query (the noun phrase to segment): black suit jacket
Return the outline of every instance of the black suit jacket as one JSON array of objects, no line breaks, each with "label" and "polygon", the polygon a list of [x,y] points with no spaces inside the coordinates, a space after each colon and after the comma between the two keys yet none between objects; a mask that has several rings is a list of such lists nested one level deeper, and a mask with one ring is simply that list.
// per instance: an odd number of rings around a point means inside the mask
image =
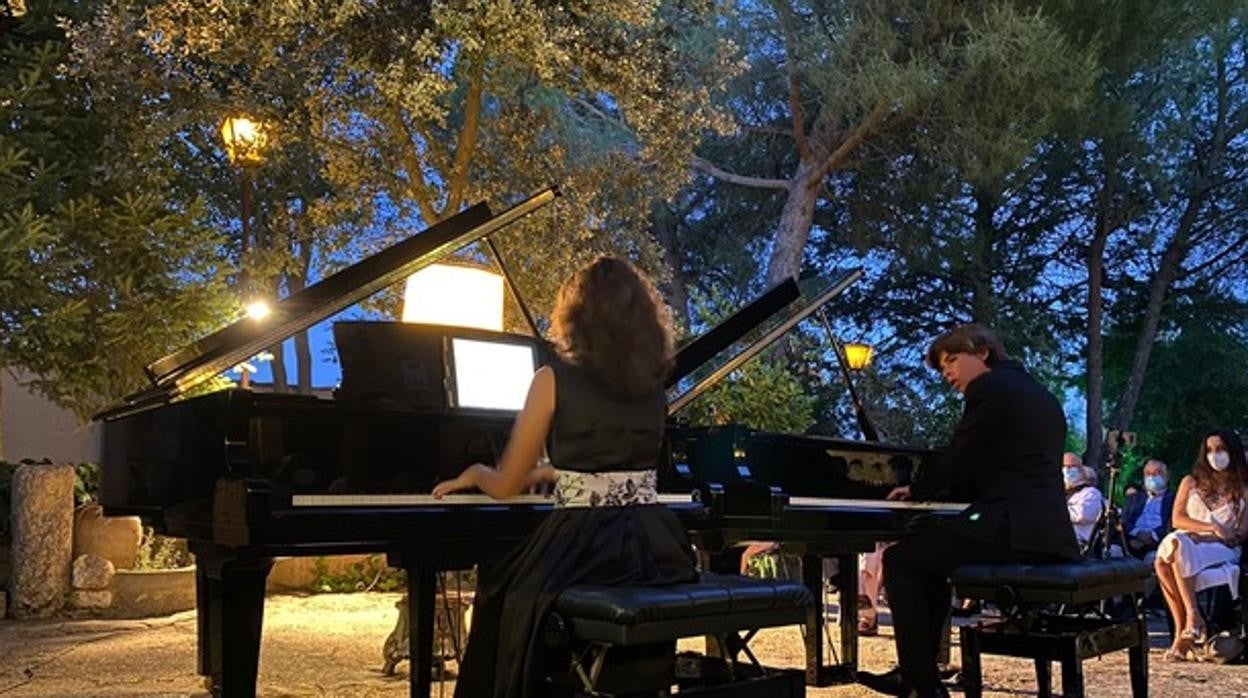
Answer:
[{"label": "black suit jacket", "polygon": [[971,382],[966,391],[965,409],[949,445],[933,467],[921,472],[912,487],[911,498],[919,501],[947,498],[972,504],[948,526],[953,532],[988,544],[998,540],[1003,529],[1008,531],[1009,546],[1015,550],[1049,554],[1072,560],[1079,558],[1078,546],[1069,519],[1063,489],[1060,462],[1065,443],[1066,421],[1059,402],[1014,361],[1002,361]]},{"label": "black suit jacket", "polygon": [[[1126,499],[1122,512],[1123,530],[1124,534],[1129,536],[1141,514],[1148,499],[1147,491],[1137,491]],[[1163,495],[1161,506],[1162,523],[1160,527],[1155,529],[1156,539],[1159,540],[1172,530],[1172,516],[1175,494],[1174,490],[1167,490]]]}]

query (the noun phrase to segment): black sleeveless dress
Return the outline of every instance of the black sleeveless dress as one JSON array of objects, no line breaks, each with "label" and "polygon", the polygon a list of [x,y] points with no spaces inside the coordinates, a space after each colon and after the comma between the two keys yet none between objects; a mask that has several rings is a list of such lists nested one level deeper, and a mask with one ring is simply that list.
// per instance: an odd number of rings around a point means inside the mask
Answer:
[{"label": "black sleeveless dress", "polygon": [[695,558],[683,527],[670,509],[653,502],[654,471],[659,458],[666,406],[661,391],[639,400],[621,399],[610,394],[591,373],[574,366],[555,362],[556,410],[547,447],[553,465],[561,472],[555,495],[561,505],[521,544],[500,562],[480,569],[471,631],[456,687],[455,698],[529,698],[541,695],[540,634],[542,621],[558,593],[574,584],[661,585],[695,581]]}]

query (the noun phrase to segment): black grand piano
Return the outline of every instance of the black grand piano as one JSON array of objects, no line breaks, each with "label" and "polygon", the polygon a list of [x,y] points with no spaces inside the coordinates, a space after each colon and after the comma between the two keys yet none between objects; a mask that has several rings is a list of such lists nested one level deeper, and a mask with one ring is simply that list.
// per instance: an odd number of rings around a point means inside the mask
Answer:
[{"label": "black grand piano", "polygon": [[[430,695],[435,574],[497,558],[531,530],[552,507],[547,500],[535,497],[496,502],[471,494],[435,500],[427,494],[437,480],[456,474],[468,463],[496,461],[515,412],[263,393],[239,388],[187,397],[204,380],[549,203],[556,193],[548,189],[496,215],[481,203],[281,301],[266,322],[242,320],[147,366],[152,386],[105,413],[101,500],[108,515],[139,515],[162,534],[187,538],[197,561],[198,667],[217,695],[254,696],[267,574],[275,557],[383,552],[408,573],[412,696]],[[893,473],[912,466],[925,452],[864,443],[762,433],[731,426],[696,429],[673,426],[661,479],[664,502],[675,509],[714,565],[742,540],[775,540],[798,546],[812,561],[833,555],[842,561],[841,589],[852,600],[856,552],[869,549],[872,541],[902,536],[914,511],[856,498],[880,499]],[[796,282],[781,284],[679,352],[673,386],[797,299]],[[671,403],[673,412],[843,288],[849,277]],[[821,631],[813,625],[807,634],[809,683],[838,679],[822,663]],[[853,666],[853,623],[842,625],[847,667]],[[543,350],[539,338],[500,334],[499,338]],[[821,591],[813,563],[806,582]]]}]

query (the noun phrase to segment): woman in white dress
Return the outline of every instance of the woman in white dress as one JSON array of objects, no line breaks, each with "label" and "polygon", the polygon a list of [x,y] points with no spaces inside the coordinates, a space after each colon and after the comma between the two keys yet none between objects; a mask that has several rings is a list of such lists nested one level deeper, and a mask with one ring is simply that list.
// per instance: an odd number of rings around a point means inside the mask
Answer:
[{"label": "woman in white dress", "polygon": [[1172,661],[1183,661],[1196,645],[1204,642],[1206,627],[1196,603],[1198,575],[1204,587],[1229,583],[1233,597],[1238,597],[1238,567],[1242,543],[1248,535],[1248,468],[1241,439],[1232,431],[1218,428],[1203,437],[1191,474],[1183,478],[1176,494],[1172,518],[1175,530],[1162,539],[1154,562],[1165,600],[1174,620],[1175,639],[1165,658]]}]

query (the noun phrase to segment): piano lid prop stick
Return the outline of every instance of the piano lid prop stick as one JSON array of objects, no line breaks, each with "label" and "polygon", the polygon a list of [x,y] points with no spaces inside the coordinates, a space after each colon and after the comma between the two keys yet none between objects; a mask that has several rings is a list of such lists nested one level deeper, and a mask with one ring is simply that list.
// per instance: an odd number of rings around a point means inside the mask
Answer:
[{"label": "piano lid prop stick", "polygon": [[506,282],[534,337],[542,338],[542,336],[527,305],[522,297],[511,273],[504,261],[500,251],[490,237],[486,237],[484,240],[488,248],[500,270]]},{"label": "piano lid prop stick", "polygon": [[727,375],[768,347],[795,325],[808,317],[863,276],[863,270],[859,267],[848,272],[813,301],[802,308],[760,339],[734,356],[701,381],[669,403],[668,416],[673,415]]},{"label": "piano lid prop stick", "polygon": [[817,314],[817,318],[822,326],[833,348],[836,359],[851,396],[854,405],[859,426],[865,440],[876,442],[880,441],[878,432],[871,421],[860,399],[848,368],[842,345],[837,339],[827,319],[824,309],[820,308]]}]

